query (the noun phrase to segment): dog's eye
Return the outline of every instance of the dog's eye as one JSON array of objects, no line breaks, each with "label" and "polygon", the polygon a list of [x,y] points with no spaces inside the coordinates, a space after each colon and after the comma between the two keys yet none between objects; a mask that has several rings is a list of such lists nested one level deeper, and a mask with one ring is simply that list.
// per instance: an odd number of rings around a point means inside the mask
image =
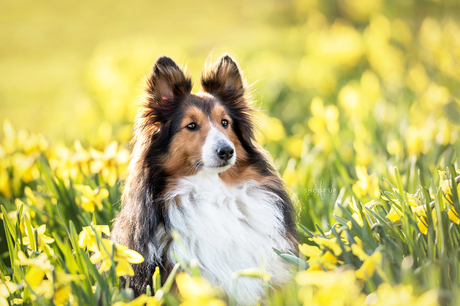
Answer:
[{"label": "dog's eye", "polygon": [[221,123],[224,128],[226,128],[228,125],[228,120],[224,119],[222,119]]},{"label": "dog's eye", "polygon": [[188,130],[195,130],[197,127],[196,123],[192,122],[193,123],[190,123],[186,126]]}]

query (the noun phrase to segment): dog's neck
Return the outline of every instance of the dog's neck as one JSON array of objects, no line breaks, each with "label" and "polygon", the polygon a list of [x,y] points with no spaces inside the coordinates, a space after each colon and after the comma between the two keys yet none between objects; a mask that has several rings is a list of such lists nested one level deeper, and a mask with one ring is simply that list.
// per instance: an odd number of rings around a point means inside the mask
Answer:
[{"label": "dog's neck", "polygon": [[[168,215],[172,231],[177,232],[186,250],[181,249],[175,242],[169,243],[160,243],[166,240],[164,230],[157,231],[156,240],[164,247],[156,248],[156,252],[166,253],[171,262],[175,262],[173,251],[185,261],[197,259],[203,276],[215,285],[222,286],[228,293],[231,286],[231,276],[234,271],[255,267],[260,267],[267,270],[276,279],[282,282],[287,276],[288,270],[272,248],[286,250],[290,247],[283,224],[283,216],[276,202],[280,200],[277,195],[262,188],[258,181],[246,181],[234,186],[228,186],[219,177],[217,173],[201,173],[180,179],[172,192],[167,195],[168,207]],[[256,280],[243,279],[239,282],[237,294],[242,301],[255,301],[257,294],[263,294],[264,289],[262,283]],[[155,257],[163,256],[157,253]]]}]

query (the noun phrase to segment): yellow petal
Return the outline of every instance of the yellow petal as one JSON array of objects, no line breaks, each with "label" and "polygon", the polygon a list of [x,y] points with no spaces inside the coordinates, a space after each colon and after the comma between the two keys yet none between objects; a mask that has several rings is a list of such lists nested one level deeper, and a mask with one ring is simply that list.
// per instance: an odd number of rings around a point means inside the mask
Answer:
[{"label": "yellow petal", "polygon": [[95,252],[90,258],[91,263],[95,264],[102,260],[105,257],[103,257],[101,252]]},{"label": "yellow petal", "polygon": [[181,295],[184,299],[212,297],[214,295],[214,291],[212,287],[209,282],[202,278],[192,277],[186,273],[182,272],[176,276],[176,283],[178,288]]},{"label": "yellow petal", "polygon": [[69,286],[64,286],[55,291],[55,293],[53,301],[56,306],[67,305],[67,303],[71,295],[71,287]]},{"label": "yellow petal", "polygon": [[448,215],[450,220],[457,224],[460,224],[460,219],[458,215],[453,206],[451,206],[449,212],[448,210]]},{"label": "yellow petal", "polygon": [[355,168],[357,175],[359,180],[363,180],[364,181],[368,179],[368,175],[366,167],[359,165],[358,164]]},{"label": "yellow petal", "polygon": [[356,213],[353,213],[352,217],[354,218],[356,222],[361,226],[359,227],[363,227],[364,223],[362,219],[360,214]]},{"label": "yellow petal", "polygon": [[6,298],[2,296],[0,296],[0,306],[9,306],[9,304]]},{"label": "yellow petal", "polygon": [[29,237],[23,237],[23,244],[25,245],[29,245],[30,243]]},{"label": "yellow petal", "polygon": [[299,251],[305,255],[305,256],[310,257],[315,256],[319,256],[321,253],[321,249],[316,246],[311,246],[307,244],[301,244],[303,245],[299,245]]},{"label": "yellow petal", "polygon": [[29,271],[26,276],[25,279],[32,288],[35,288],[39,286],[40,282],[44,279],[45,275],[45,271],[41,269],[39,269],[34,266],[29,270]]},{"label": "yellow petal", "polygon": [[81,206],[83,209],[91,213],[93,213],[95,210],[95,203],[92,201],[82,201]]},{"label": "yellow petal", "polygon": [[143,256],[137,252],[133,250],[128,249],[123,251],[123,253],[127,255],[127,260],[131,263],[142,263],[144,260]]},{"label": "yellow petal", "polygon": [[363,261],[370,257],[369,256],[366,252],[365,254],[364,250],[360,246],[356,244],[352,244],[351,247],[352,253],[356,256],[361,260]]},{"label": "yellow petal", "polygon": [[130,302],[127,303],[123,302],[117,302],[112,306],[141,306],[146,305],[144,304],[148,302],[147,299],[146,294],[143,294],[138,297]]},{"label": "yellow petal", "polygon": [[336,263],[338,262],[337,257],[328,251],[323,255],[321,257],[320,263],[328,270],[332,270],[336,268]]},{"label": "yellow petal", "polygon": [[40,238],[44,243],[49,244],[54,242],[54,239],[45,235],[41,236],[40,237]]},{"label": "yellow petal", "polygon": [[340,246],[337,242],[336,238],[329,239],[318,237],[314,237],[310,239],[313,240],[316,244],[320,245],[325,246],[332,250],[336,256],[339,256],[342,252],[342,250]]},{"label": "yellow petal", "polygon": [[38,229],[37,227],[37,234],[41,236],[44,235],[46,229],[46,225],[45,224],[41,225]]},{"label": "yellow petal", "polygon": [[116,268],[116,272],[119,277],[123,276],[127,274],[131,276],[134,276],[134,272],[132,268],[130,263],[126,260],[120,260],[117,265]]},{"label": "yellow petal", "polygon": [[421,219],[417,222],[418,227],[422,234],[426,235],[428,232],[428,228],[425,220],[423,218]]},{"label": "yellow petal", "polygon": [[99,197],[102,199],[107,198],[109,194],[108,190],[105,188],[101,188],[98,193]]},{"label": "yellow petal", "polygon": [[402,214],[396,207],[392,206],[390,211],[387,215],[386,218],[392,221],[392,222],[396,222],[400,220],[400,217]]},{"label": "yellow petal", "polygon": [[360,268],[355,273],[357,278],[362,279],[366,279],[370,277],[374,274],[375,270],[380,263],[382,258],[382,254],[379,252],[374,252],[370,257],[366,259]]}]

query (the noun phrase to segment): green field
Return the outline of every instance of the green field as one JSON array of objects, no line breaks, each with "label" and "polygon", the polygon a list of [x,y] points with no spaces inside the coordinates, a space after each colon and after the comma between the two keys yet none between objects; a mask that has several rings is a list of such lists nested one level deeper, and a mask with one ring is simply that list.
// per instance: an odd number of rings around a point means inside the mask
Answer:
[{"label": "green field", "polygon": [[[268,290],[270,276],[258,269],[235,273],[235,283],[242,277],[255,277],[267,282],[267,292],[259,303],[267,305],[459,305],[460,301],[460,214],[460,3],[456,0],[418,1],[344,0],[322,1],[213,1],[129,2],[49,1],[45,3],[6,0],[0,3],[0,123],[0,199],[3,221],[0,230],[0,305],[98,305],[99,299],[105,305],[234,305],[235,295],[228,296],[202,279],[195,262],[183,262],[164,285],[155,274],[154,287],[134,302],[131,289],[118,288],[118,276],[131,273],[129,263],[136,264],[143,258],[102,238],[109,234],[111,222],[118,210],[130,152],[129,143],[143,79],[158,56],[165,54],[188,66],[194,82],[194,91],[198,91],[201,68],[227,51],[236,58],[248,81],[260,124],[259,141],[268,149],[280,174],[289,186],[296,206],[300,242],[298,254],[279,253],[292,265],[292,281],[281,288]],[[175,277],[178,289],[170,289]]]}]

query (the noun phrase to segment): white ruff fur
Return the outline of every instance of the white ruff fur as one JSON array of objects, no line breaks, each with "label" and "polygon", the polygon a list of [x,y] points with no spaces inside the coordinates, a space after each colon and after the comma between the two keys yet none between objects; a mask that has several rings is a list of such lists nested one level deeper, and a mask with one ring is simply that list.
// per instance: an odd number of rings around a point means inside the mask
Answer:
[{"label": "white ruff fur", "polygon": [[[181,179],[174,191],[167,195],[169,203],[169,217],[172,229],[178,233],[186,249],[186,254],[173,242],[169,246],[165,229],[158,229],[156,236],[159,247],[155,249],[151,243],[151,260],[160,259],[162,253],[166,251],[170,262],[174,262],[173,251],[185,260],[197,259],[202,275],[214,285],[222,287],[227,293],[232,294],[232,283],[231,276],[233,272],[247,268],[258,267],[268,272],[272,277],[271,285],[281,283],[289,277],[289,269],[285,262],[271,249],[288,250],[291,243],[286,239],[282,213],[274,201],[279,200],[278,196],[262,188],[257,181],[247,181],[237,186],[231,187],[222,182],[217,173],[212,173],[201,171],[198,174]],[[264,294],[264,284],[259,280],[242,277],[237,282],[237,304],[254,304],[259,296]],[[164,250],[168,245],[170,249]]]}]

